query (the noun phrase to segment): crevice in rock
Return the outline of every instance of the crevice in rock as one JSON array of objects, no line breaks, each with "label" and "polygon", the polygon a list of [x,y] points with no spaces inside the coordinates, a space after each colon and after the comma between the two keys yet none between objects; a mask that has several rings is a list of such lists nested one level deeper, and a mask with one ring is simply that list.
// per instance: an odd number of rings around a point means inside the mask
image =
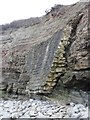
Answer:
[{"label": "crevice in rock", "polygon": [[74,19],[70,21],[69,21],[68,25],[69,23],[71,27],[71,31],[70,36],[68,41],[69,41],[68,47],[67,45],[65,48],[65,50],[66,52],[65,51],[66,59],[68,54],[67,53],[69,53],[69,50],[73,42],[75,41],[76,37],[76,33],[78,25],[80,22],[83,16],[83,13],[82,13]]}]

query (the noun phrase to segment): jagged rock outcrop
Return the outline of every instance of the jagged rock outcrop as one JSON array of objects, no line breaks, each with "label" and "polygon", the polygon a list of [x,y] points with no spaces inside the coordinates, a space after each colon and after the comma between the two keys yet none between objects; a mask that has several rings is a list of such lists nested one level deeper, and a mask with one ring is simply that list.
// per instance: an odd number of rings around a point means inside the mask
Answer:
[{"label": "jagged rock outcrop", "polygon": [[0,69],[2,69],[2,80],[0,85],[0,89],[8,92],[12,92],[18,94],[25,94],[38,93],[40,94],[51,93],[57,84],[60,84],[60,87],[63,86],[63,88],[75,88],[87,90],[90,90],[88,86],[90,83],[90,64],[89,62],[90,58],[89,54],[90,48],[90,39],[88,25],[89,27],[89,15],[88,13],[89,3],[85,3],[79,2],[75,4],[70,6],[59,6],[54,8],[59,8],[58,9],[58,14],[51,18],[52,13],[56,13],[53,7],[54,11],[52,10],[45,16],[39,19],[33,23],[33,20],[32,21],[33,24],[24,24],[24,21],[18,24],[18,21],[16,22],[19,27],[14,28],[12,27],[6,28],[8,27],[2,26],[3,28],[1,32],[0,30],[0,46],[2,49],[2,66]]}]

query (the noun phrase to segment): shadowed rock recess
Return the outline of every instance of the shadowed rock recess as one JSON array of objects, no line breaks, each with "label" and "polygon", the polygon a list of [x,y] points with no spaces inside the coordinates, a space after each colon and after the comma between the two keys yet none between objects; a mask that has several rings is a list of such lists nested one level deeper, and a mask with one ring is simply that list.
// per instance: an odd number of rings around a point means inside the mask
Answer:
[{"label": "shadowed rock recess", "polygon": [[51,8],[51,11],[46,13],[46,15],[39,18],[31,18],[27,20],[25,20],[15,21],[10,24],[0,26],[2,29],[0,32],[0,49],[2,49],[1,53],[2,55],[2,65],[0,69],[1,71],[2,69],[2,76],[0,86],[0,90],[5,91],[9,93],[20,94],[27,94],[29,95],[33,93],[41,94],[45,94],[52,93],[52,91],[54,91],[56,86],[59,86],[58,89],[62,88],[72,89],[73,88],[81,90],[89,91],[90,89],[89,84],[90,86],[90,49],[89,20],[89,3],[82,2],[78,2],[78,3],[71,5],[65,6],[61,5],[57,5]]}]

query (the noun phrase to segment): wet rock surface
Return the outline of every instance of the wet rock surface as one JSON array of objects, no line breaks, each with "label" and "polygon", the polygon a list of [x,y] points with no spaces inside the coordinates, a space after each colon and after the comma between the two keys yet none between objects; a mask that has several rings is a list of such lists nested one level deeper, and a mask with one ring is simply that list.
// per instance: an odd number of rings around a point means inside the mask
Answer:
[{"label": "wet rock surface", "polygon": [[43,101],[33,99],[29,99],[24,101],[22,100],[10,100],[4,101],[6,100],[0,100],[0,119],[5,118],[88,118],[88,107],[83,105],[84,104],[77,104],[72,102],[67,104],[60,104],[60,102],[54,102],[49,100],[45,101],[41,100]]}]

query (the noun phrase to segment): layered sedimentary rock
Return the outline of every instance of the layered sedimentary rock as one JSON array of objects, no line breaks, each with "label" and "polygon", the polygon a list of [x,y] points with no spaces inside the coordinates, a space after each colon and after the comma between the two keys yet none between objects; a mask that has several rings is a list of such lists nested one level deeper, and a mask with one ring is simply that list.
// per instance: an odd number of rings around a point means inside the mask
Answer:
[{"label": "layered sedimentary rock", "polygon": [[40,18],[32,24],[27,23],[29,24],[24,24],[24,20],[22,23],[15,22],[17,23],[19,27],[9,26],[9,27],[5,29],[5,26],[2,26],[2,31],[0,31],[0,45],[2,49],[2,66],[0,69],[2,69],[2,80],[0,85],[0,89],[5,91],[14,93],[19,94],[42,93],[50,93],[54,89],[57,84],[64,87],[65,88],[76,87],[80,89],[89,90],[88,86],[90,83],[90,64],[89,62],[90,58],[89,54],[90,48],[90,39],[88,25],[89,27],[89,3],[82,3],[80,2],[70,6],[57,6],[61,8],[59,9],[58,10],[58,14],[55,12],[56,7],[51,10],[47,15]]}]

